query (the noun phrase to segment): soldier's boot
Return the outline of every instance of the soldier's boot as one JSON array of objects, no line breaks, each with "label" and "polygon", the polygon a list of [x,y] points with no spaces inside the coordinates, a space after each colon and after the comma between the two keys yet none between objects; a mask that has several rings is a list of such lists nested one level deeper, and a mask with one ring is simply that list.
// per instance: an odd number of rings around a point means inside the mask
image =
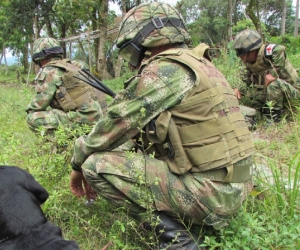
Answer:
[{"label": "soldier's boot", "polygon": [[159,249],[178,250],[192,250],[207,249],[204,247],[199,247],[199,245],[203,243],[203,239],[197,235],[189,233],[185,227],[181,224],[167,215],[159,211],[156,215],[158,216],[158,224],[155,228],[156,235],[158,236],[159,242]]},{"label": "soldier's boot", "polygon": [[282,118],[282,114],[281,110],[277,110],[271,109],[267,107],[265,107],[264,106],[262,114],[266,117],[267,123],[269,125],[276,123],[279,123],[280,122]]}]

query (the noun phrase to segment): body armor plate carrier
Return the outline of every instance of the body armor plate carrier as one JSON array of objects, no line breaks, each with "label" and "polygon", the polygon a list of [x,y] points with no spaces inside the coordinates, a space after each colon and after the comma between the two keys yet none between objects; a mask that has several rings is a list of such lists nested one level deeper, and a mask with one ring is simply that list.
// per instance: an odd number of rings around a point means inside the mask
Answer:
[{"label": "body armor plate carrier", "polygon": [[194,87],[189,91],[180,104],[176,105],[170,109],[163,112],[155,119],[154,124],[149,123],[146,127],[146,139],[154,144],[154,151],[159,157],[167,162],[171,172],[178,174],[184,174],[189,171],[193,173],[201,173],[205,178],[209,178],[216,181],[229,182],[243,182],[251,178],[251,173],[252,163],[241,165],[235,168],[234,164],[250,156],[254,153],[254,146],[251,135],[249,131],[243,116],[240,111],[238,101],[234,92],[225,78],[210,61],[203,57],[203,53],[206,45],[202,44],[192,50],[184,49],[172,49],[157,55],[148,61],[157,60],[161,57],[176,61],[190,68],[195,73],[196,79]]},{"label": "body armor plate carrier", "polygon": [[[70,111],[74,111],[80,108],[83,104],[88,102],[92,100],[96,100],[96,97],[94,89],[86,83],[74,77],[75,76],[79,76],[81,75],[77,72],[81,69],[71,64],[69,60],[64,59],[62,60],[56,60],[48,63],[43,67],[51,66],[60,68],[64,70],[65,72],[62,77],[62,81],[63,83],[57,90],[54,97],[60,107],[66,112]],[[58,106],[53,108],[59,108]]]}]

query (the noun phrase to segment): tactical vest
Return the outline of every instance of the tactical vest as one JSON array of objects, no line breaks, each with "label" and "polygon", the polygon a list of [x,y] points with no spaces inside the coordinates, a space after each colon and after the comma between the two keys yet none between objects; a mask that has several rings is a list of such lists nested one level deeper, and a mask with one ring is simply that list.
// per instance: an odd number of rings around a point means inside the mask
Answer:
[{"label": "tactical vest", "polygon": [[161,113],[156,119],[146,126],[146,132],[147,140],[153,143],[155,154],[168,163],[171,172],[181,175],[189,171],[193,173],[200,173],[207,178],[218,181],[227,182],[242,182],[251,178],[250,165],[244,166],[240,169],[234,168],[234,164],[246,158],[254,153],[254,146],[251,135],[249,131],[243,116],[240,111],[238,101],[234,92],[225,78],[210,61],[203,57],[206,46],[202,44],[192,50],[186,49],[171,49],[161,53],[154,57],[149,59],[148,63],[161,58],[166,58],[180,63],[191,69],[195,73],[196,77],[195,85],[185,96],[181,103]]},{"label": "tactical vest", "polygon": [[286,76],[282,76],[278,70],[276,70],[272,64],[272,56],[266,56],[265,50],[267,45],[263,45],[259,50],[258,53],[257,58],[255,63],[246,63],[247,68],[250,69],[251,72],[263,75],[268,70],[270,70],[269,74],[270,73],[275,77],[277,77],[283,80],[284,80],[292,85],[296,85],[297,81],[297,76],[298,78],[297,72],[292,65],[288,59],[289,58],[285,58],[285,65],[284,65]]},{"label": "tactical vest", "polygon": [[[100,105],[103,114],[104,116],[107,112],[107,107],[106,94],[105,94],[99,90],[95,88],[93,88],[93,89],[95,93],[96,99]],[[89,68],[87,64],[85,62],[78,60],[72,60],[71,63],[77,67],[81,69],[87,69]]]},{"label": "tactical vest", "polygon": [[62,85],[58,87],[54,97],[57,103],[56,105],[54,101],[53,106],[58,106],[52,108],[62,108],[66,112],[75,110],[79,108],[84,104],[92,100],[96,100],[95,93],[92,87],[86,83],[74,77],[75,76],[81,76],[78,72],[80,70],[76,66],[72,65],[68,59],[61,60],[55,60],[51,61],[43,67],[47,67],[51,66],[63,69],[65,72],[62,77]]}]

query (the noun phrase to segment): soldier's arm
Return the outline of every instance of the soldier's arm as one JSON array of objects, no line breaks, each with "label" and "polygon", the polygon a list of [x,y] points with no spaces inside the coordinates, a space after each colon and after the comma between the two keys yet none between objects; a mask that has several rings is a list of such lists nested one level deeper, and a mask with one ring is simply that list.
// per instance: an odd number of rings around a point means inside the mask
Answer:
[{"label": "soldier's arm", "polygon": [[47,109],[50,105],[51,102],[53,101],[54,95],[57,89],[57,86],[61,85],[61,78],[57,75],[55,73],[56,68],[51,70],[43,70],[36,80],[36,86],[35,88],[36,94],[26,109],[26,112],[30,112],[43,111]]},{"label": "soldier's arm", "polygon": [[240,77],[243,82],[248,86],[252,84],[252,80],[251,78],[252,72],[245,66],[247,65],[243,66],[240,72]]},{"label": "soldier's arm", "polygon": [[126,88],[118,93],[111,104],[109,105],[107,115],[96,124],[89,135],[80,137],[75,141],[74,154],[71,161],[72,167],[75,170],[80,171],[81,166],[88,156],[94,152],[107,151],[111,150],[121,145],[139,133],[139,128],[142,128],[154,118],[158,116],[163,111],[173,106],[182,100],[186,92],[193,87],[195,80],[188,70],[174,63],[164,62],[160,62],[149,66],[143,71],[141,76],[134,78]]},{"label": "soldier's arm", "polygon": [[272,63],[276,70],[280,70],[281,68],[285,67],[286,56],[285,49],[287,49],[283,46],[281,45],[277,45],[273,48],[272,55]]}]

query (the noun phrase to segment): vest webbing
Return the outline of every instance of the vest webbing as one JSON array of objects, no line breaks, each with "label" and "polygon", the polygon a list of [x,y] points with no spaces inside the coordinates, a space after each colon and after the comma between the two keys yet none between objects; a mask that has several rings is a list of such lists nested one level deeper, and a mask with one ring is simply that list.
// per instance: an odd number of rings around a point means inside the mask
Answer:
[{"label": "vest webbing", "polygon": [[92,100],[96,100],[95,93],[92,87],[80,80],[73,76],[79,76],[81,75],[77,72],[81,69],[71,64],[69,60],[64,59],[62,60],[55,60],[48,63],[43,67],[51,66],[55,67],[62,68],[65,72],[62,77],[62,85],[58,89],[55,95],[55,98],[61,107],[65,111],[71,111],[80,108],[83,104],[88,102]]},{"label": "vest webbing", "polygon": [[[162,154],[161,158],[167,161],[171,171],[177,174],[183,174],[188,171],[201,174],[206,177],[210,176],[212,179],[225,182],[241,182],[251,178],[251,164],[244,165],[244,172],[240,168],[235,170],[234,164],[246,158],[254,153],[254,146],[251,135],[248,129],[244,118],[239,109],[239,104],[234,92],[222,74],[216,69],[214,65],[193,50],[183,49],[171,49],[156,56],[151,61],[161,57],[176,61],[189,67],[195,73],[196,77],[195,85],[184,98],[181,103],[162,113],[156,120],[156,140],[148,133],[148,139],[156,144],[158,150],[158,154]],[[173,151],[173,157],[167,156],[166,149],[169,149],[170,143]],[[167,128],[168,132],[160,131],[160,128]],[[161,139],[165,133],[167,136],[163,142]],[[160,126],[165,122],[169,126]]]},{"label": "vest webbing", "polygon": [[272,61],[265,56],[265,47],[268,45],[264,45],[259,49],[258,53],[257,58],[255,63],[246,63],[246,65],[250,70],[251,72],[263,75],[263,81],[264,79],[264,75],[265,71],[270,70],[270,72],[275,78],[276,76],[279,78],[283,80],[284,80],[292,85],[297,85],[297,76],[298,78],[297,72],[292,65],[288,59],[289,58],[285,58],[285,63],[284,67],[285,71],[285,76],[282,76],[278,71],[272,64]]}]

